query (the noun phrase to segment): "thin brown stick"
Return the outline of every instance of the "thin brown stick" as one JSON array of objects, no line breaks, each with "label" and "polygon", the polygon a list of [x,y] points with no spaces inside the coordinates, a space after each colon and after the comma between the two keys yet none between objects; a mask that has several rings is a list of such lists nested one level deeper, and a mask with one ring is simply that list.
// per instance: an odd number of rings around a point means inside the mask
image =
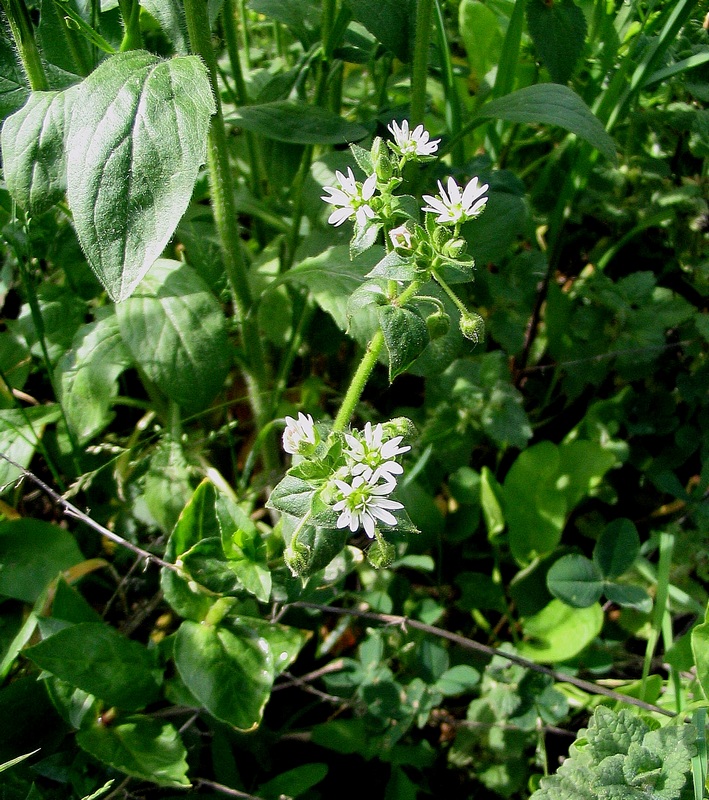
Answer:
[{"label": "thin brown stick", "polygon": [[164,568],[177,572],[179,571],[176,565],[165,561],[159,557],[125,539],[94,520],[67,500],[32,472],[13,460],[4,453],[0,452],[0,457],[20,471],[23,477],[31,481],[49,496],[55,503],[61,507],[65,515],[79,520],[100,534],[119,545]]},{"label": "thin brown stick", "polygon": [[290,603],[290,607],[306,608],[339,615],[349,615],[388,625],[400,626],[404,631],[408,627],[451,641],[463,648],[489,656],[498,656],[528,669],[552,677],[555,681],[568,683],[590,693],[604,696],[619,702],[636,706],[644,710],[672,717],[677,716],[674,712],[618,692],[606,688],[592,682],[577,678],[536,663],[522,657],[491,646],[485,645],[455,633],[405,617],[366,611],[350,608],[346,609],[301,601]]},{"label": "thin brown stick", "polygon": [[215,791],[230,797],[241,798],[244,800],[263,800],[263,798],[238,790],[220,784],[206,779],[198,778],[193,781],[194,785],[199,788],[202,787],[210,788]]}]

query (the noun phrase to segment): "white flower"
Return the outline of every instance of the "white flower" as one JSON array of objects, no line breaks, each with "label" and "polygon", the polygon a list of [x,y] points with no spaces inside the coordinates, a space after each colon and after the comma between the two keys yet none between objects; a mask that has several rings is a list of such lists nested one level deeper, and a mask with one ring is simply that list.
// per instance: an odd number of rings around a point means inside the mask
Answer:
[{"label": "white flower", "polygon": [[282,441],[284,450],[290,454],[297,454],[302,451],[303,446],[314,445],[317,443],[317,437],[312,416],[299,412],[297,420],[289,416],[286,416],[286,427],[283,433]]},{"label": "white flower", "polygon": [[412,249],[412,233],[403,223],[402,225],[391,230],[389,234],[390,239],[394,248],[398,248],[404,250],[408,250]]},{"label": "white flower", "polygon": [[342,495],[342,499],[335,503],[333,507],[335,511],[341,512],[336,524],[338,529],[348,527],[354,533],[362,526],[370,538],[374,538],[377,519],[389,525],[395,525],[397,521],[391,511],[404,508],[402,503],[386,498],[396,486],[395,482],[391,481],[376,485],[360,475],[354,478],[351,484],[338,480],[334,481]]},{"label": "white flower", "polygon": [[328,223],[338,226],[354,216],[361,227],[369,220],[375,218],[375,213],[368,202],[373,196],[376,186],[376,175],[373,174],[366,179],[362,185],[356,182],[352,169],[348,167],[346,175],[337,170],[335,174],[339,184],[339,188],[335,187],[323,186],[324,191],[329,192],[330,196],[324,195],[320,198],[336,207],[328,217]]},{"label": "white flower", "polygon": [[483,211],[488,200],[484,195],[489,188],[488,184],[478,187],[478,177],[472,178],[462,191],[454,179],[449,177],[446,192],[440,180],[438,184],[441,197],[423,195],[423,199],[429,203],[421,210],[439,214],[436,223],[452,223],[456,224],[479,216]]},{"label": "white flower", "polygon": [[345,436],[349,449],[344,453],[350,464],[350,471],[353,476],[362,476],[370,482],[375,483],[380,479],[396,482],[395,476],[403,473],[403,467],[395,461],[395,457],[410,450],[410,446],[399,447],[403,436],[397,436],[383,442],[383,427],[379,423],[374,429],[369,421],[364,427],[364,436],[347,434]]},{"label": "white flower", "polygon": [[403,120],[400,128],[394,121],[387,127],[394,137],[395,143],[391,148],[402,156],[430,156],[437,151],[440,139],[429,141],[430,135],[420,123],[413,131],[409,131],[409,124],[407,120]]}]

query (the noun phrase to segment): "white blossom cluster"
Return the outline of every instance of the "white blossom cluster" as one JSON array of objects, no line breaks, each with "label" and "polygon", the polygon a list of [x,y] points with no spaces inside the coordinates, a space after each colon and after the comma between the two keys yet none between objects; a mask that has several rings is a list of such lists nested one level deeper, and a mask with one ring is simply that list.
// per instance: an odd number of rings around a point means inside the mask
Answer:
[{"label": "white blossom cluster", "polygon": [[[356,181],[352,171],[349,167],[346,175],[338,171],[334,172],[338,182],[336,187],[324,186],[325,195],[320,198],[335,207],[327,221],[337,227],[353,217],[361,227],[377,217],[371,203],[376,191],[376,174],[371,174],[361,183]],[[423,195],[427,205],[422,207],[422,211],[437,214],[436,223],[457,225],[479,216],[484,210],[488,199],[485,194],[489,188],[488,184],[478,185],[478,178],[474,177],[464,186],[459,186],[453,178],[449,177],[445,189],[442,182],[438,181],[439,195]],[[440,139],[432,140],[422,124],[410,131],[408,121],[404,120],[400,127],[395,121],[388,127],[395,140],[390,145],[391,149],[403,159],[425,159],[437,152]]]},{"label": "white blossom cluster", "polygon": [[[354,430],[345,435],[346,448],[343,453],[344,463],[333,478],[336,491],[333,509],[339,513],[336,525],[339,529],[347,527],[354,533],[362,527],[370,538],[374,538],[376,525],[380,521],[388,525],[396,525],[397,519],[391,512],[404,508],[403,504],[389,497],[396,487],[398,478],[403,472],[403,467],[396,461],[396,457],[410,450],[409,445],[401,446],[402,436],[386,438],[382,423],[375,426],[368,422],[363,431]],[[285,451],[292,454],[305,454],[317,443],[318,436],[311,416],[300,413],[297,420],[286,416],[286,426],[283,436],[283,446]]]}]

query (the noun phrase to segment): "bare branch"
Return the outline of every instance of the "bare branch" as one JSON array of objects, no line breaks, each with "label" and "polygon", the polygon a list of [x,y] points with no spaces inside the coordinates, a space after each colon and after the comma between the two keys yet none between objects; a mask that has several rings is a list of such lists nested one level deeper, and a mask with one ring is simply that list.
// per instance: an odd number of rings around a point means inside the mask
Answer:
[{"label": "bare branch", "polygon": [[338,615],[349,615],[388,625],[398,625],[404,630],[408,627],[451,641],[463,648],[489,656],[498,656],[528,669],[552,677],[555,681],[568,683],[592,694],[602,695],[618,702],[636,706],[645,710],[671,717],[677,716],[674,712],[641,700],[606,688],[595,683],[577,678],[536,663],[514,654],[475,641],[452,632],[405,617],[366,611],[350,608],[346,609],[301,601],[290,603],[291,607],[308,608]]},{"label": "bare branch", "polygon": [[50,497],[63,511],[66,516],[76,519],[120,546],[130,550],[147,560],[172,571],[179,572],[178,566],[167,562],[150,552],[130,542],[94,520],[63,497],[32,472],[10,458],[0,451],[0,457],[21,472],[23,477],[31,481]]}]

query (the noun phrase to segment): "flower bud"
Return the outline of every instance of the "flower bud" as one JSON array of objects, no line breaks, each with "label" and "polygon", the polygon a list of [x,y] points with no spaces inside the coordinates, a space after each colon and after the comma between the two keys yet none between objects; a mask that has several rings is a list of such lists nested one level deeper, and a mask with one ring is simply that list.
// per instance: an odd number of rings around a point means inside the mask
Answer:
[{"label": "flower bud", "polygon": [[462,315],[460,319],[460,329],[464,337],[472,341],[476,344],[483,340],[485,333],[485,325],[481,316],[474,312],[469,312],[465,315]]},{"label": "flower bud", "polygon": [[450,318],[448,314],[440,310],[433,313],[426,318],[426,323],[430,339],[434,340],[446,335],[450,328]]},{"label": "flower bud", "polygon": [[399,251],[406,252],[410,252],[413,247],[413,240],[411,231],[403,224],[398,227],[393,229],[388,234],[394,248]]},{"label": "flower bud", "polygon": [[308,550],[296,544],[297,549],[289,548],[284,551],[284,560],[290,571],[294,577],[300,577],[306,574],[310,563],[310,554]]},{"label": "flower bud", "polygon": [[385,183],[392,177],[394,172],[391,159],[388,154],[388,150],[381,137],[376,137],[373,142],[371,149],[371,157],[377,179]]},{"label": "flower bud", "polygon": [[452,239],[445,243],[442,249],[442,254],[447,257],[455,259],[465,251],[467,244],[463,238],[459,238],[455,239]]},{"label": "flower bud", "polygon": [[394,560],[396,556],[396,550],[393,544],[387,542],[382,539],[377,539],[368,550],[366,555],[369,562],[374,568],[379,569],[388,567]]},{"label": "flower bud", "polygon": [[412,441],[417,437],[418,433],[414,424],[408,417],[400,416],[392,419],[381,424],[387,441],[388,440],[397,436],[401,436],[403,442],[407,443]]}]

